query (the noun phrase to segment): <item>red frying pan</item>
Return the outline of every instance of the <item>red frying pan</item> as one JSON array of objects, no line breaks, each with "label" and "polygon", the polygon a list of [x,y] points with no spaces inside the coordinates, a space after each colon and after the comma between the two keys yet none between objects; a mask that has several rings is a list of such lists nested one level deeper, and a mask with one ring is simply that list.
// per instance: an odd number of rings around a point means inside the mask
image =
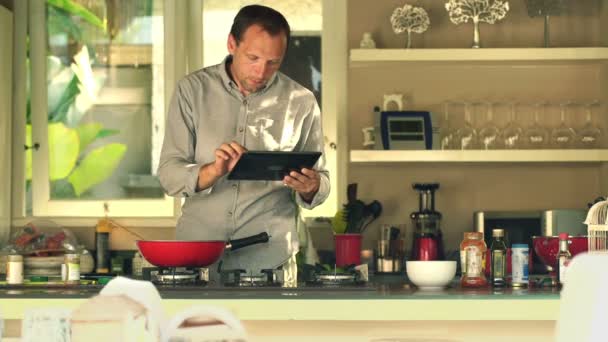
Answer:
[{"label": "red frying pan", "polygon": [[225,249],[233,251],[245,247],[256,244],[268,242],[270,236],[265,232],[256,235],[240,239],[231,240],[227,243],[224,241],[190,241],[168,240],[138,240],[136,243],[143,257],[152,264],[158,267],[205,267],[210,265],[217,261],[222,255]]}]

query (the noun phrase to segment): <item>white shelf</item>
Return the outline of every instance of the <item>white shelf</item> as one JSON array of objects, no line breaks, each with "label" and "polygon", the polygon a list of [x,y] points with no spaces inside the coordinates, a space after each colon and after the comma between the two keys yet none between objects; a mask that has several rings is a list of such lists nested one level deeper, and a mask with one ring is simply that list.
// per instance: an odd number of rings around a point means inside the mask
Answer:
[{"label": "white shelf", "polygon": [[492,48],[470,49],[350,49],[350,60],[351,64],[356,65],[359,63],[374,62],[431,62],[484,61],[591,61],[608,60],[608,48],[602,47],[587,47],[583,48]]},{"label": "white shelf", "polygon": [[490,162],[556,162],[560,163],[565,162],[604,162],[608,161],[608,150],[604,149],[585,150],[581,149],[573,149],[569,150],[494,150],[490,151],[484,150],[373,150],[350,150],[350,161],[354,163],[410,162],[473,162],[477,163]]}]

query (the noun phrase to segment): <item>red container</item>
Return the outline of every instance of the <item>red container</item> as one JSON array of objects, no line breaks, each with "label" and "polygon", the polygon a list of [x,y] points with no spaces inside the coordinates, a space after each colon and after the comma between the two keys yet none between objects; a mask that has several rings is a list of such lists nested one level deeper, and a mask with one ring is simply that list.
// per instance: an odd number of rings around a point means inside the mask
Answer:
[{"label": "red container", "polygon": [[432,237],[417,237],[417,260],[422,261],[433,261],[438,260],[438,244],[436,239]]},{"label": "red container", "polygon": [[[542,263],[550,267],[555,270],[557,266],[557,255],[559,251],[559,239],[557,236],[553,237],[541,236],[539,237],[533,237],[533,245],[534,251]],[[577,236],[575,237],[569,237],[569,250],[573,257],[578,254],[588,251],[588,240],[586,236]]]},{"label": "red container", "polygon": [[336,266],[341,267],[351,265],[357,265],[361,264],[361,252],[362,234],[334,234],[335,242]]}]

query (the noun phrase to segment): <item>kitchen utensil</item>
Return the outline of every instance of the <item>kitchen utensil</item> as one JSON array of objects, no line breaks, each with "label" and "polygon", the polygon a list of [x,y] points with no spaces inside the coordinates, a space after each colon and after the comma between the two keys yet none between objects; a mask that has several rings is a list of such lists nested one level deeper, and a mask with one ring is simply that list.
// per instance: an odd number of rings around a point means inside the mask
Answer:
[{"label": "kitchen utensil", "polygon": [[368,228],[369,224],[379,217],[382,211],[382,206],[380,202],[374,199],[370,204],[366,205],[364,212],[364,217],[362,221],[358,230],[361,234]]},{"label": "kitchen utensil", "polygon": [[456,273],[456,261],[406,261],[406,271],[409,281],[420,289],[433,290],[441,289],[449,285],[454,278]]},{"label": "kitchen utensil", "polygon": [[146,260],[157,267],[205,267],[214,263],[220,258],[225,249],[233,251],[245,247],[256,244],[268,242],[270,236],[265,232],[256,235],[240,239],[231,240],[227,243],[224,241],[190,241],[168,240],[138,240],[137,245],[141,253]]},{"label": "kitchen utensil", "polygon": [[404,257],[403,244],[403,235],[405,231],[405,228],[403,224],[392,225],[384,224],[380,226],[380,233],[378,241],[378,249],[376,253],[376,259],[375,263],[377,273],[397,273],[402,272],[403,261]]},{"label": "kitchen utensil", "polygon": [[410,217],[414,226],[413,239],[413,244],[411,260],[442,260],[445,258],[443,249],[442,234],[440,229],[441,213],[435,211],[434,200],[434,193],[439,187],[439,183],[414,183],[413,188],[419,192],[419,211],[411,213]]},{"label": "kitchen utensil", "polygon": [[335,234],[344,234],[347,228],[347,222],[345,218],[346,216],[343,209],[339,209],[331,220],[331,225],[333,230]]},{"label": "kitchen utensil", "polygon": [[[535,236],[533,239],[533,247],[534,251],[542,263],[555,270],[557,266],[557,254],[559,250],[559,241],[558,237],[552,236],[548,237],[544,236]],[[573,257],[578,254],[588,251],[588,238],[585,236],[577,236],[575,237],[569,237],[569,250]]]},{"label": "kitchen utensil", "polygon": [[348,185],[347,190],[347,195],[348,203],[343,207],[344,214],[344,218],[347,223],[346,233],[355,234],[360,232],[360,228],[364,217],[366,208],[365,204],[361,201],[357,199],[357,183],[353,183]]}]

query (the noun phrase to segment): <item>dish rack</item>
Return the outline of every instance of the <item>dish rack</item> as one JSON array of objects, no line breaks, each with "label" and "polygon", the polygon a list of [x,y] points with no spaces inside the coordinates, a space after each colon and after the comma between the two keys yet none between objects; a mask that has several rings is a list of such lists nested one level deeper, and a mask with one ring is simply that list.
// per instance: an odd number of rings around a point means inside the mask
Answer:
[{"label": "dish rack", "polygon": [[596,202],[589,210],[585,222],[588,228],[588,251],[591,253],[608,253],[608,200]]}]

